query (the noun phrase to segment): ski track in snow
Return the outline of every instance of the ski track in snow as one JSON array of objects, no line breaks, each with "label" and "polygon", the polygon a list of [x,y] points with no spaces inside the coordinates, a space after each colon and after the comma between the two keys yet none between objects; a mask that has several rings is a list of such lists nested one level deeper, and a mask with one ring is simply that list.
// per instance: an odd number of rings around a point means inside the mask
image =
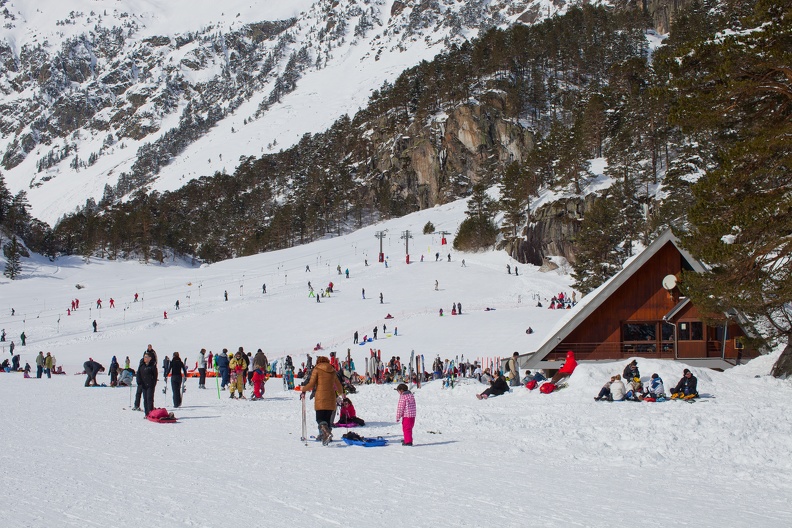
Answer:
[{"label": "ski track in snow", "polygon": [[[178,424],[152,424],[130,408],[129,388],[83,388],[84,376],[74,375],[89,356],[108,367],[112,354],[136,367],[147,344],[152,342],[160,360],[178,349],[192,369],[199,349],[263,349],[271,361],[291,352],[298,366],[318,342],[344,356],[348,347],[361,373],[370,347],[351,344],[352,332],[370,335],[374,325],[399,328],[399,335],[373,342],[385,360],[398,354],[405,361],[414,349],[430,365],[435,356],[500,357],[536,348],[565,312],[535,308],[535,299],[570,290],[570,277],[520,264],[521,276],[506,275],[504,253],[457,254],[435,236],[419,234],[426,221],[453,232],[464,215],[464,202],[456,202],[311,245],[195,268],[177,262],[166,265],[63,258],[54,263],[37,257],[23,260],[23,280],[0,280],[0,325],[14,342],[24,329],[30,342],[17,350],[32,366],[38,350],[51,351],[68,374],[40,380],[0,373],[0,397],[4,404],[0,461],[7,498],[0,506],[4,526],[205,527],[227,525],[230,516],[263,525],[362,526],[610,526],[628,514],[638,522],[703,527],[792,526],[792,385],[767,376],[775,356],[763,357],[724,373],[692,368],[706,397],[697,403],[599,403],[592,400],[609,376],[621,372],[626,362],[580,365],[563,391],[547,396],[518,387],[506,395],[479,402],[474,396],[486,387],[465,379],[451,390],[434,381],[415,391],[418,410],[414,448],[401,447],[401,425],[394,422],[397,397],[392,385],[362,386],[351,398],[367,426],[356,430],[361,435],[388,438],[390,445],[379,448],[347,446],[338,440],[345,430],[335,429],[332,447],[300,442],[300,404],[296,391],[285,391],[279,378],[268,381],[264,402],[233,401],[208,378],[206,391],[190,378]],[[644,380],[657,371],[669,390],[678,380],[684,365],[637,358]],[[333,280],[337,293],[318,304],[306,295],[308,279],[317,290]],[[388,269],[376,262],[378,244],[373,231],[387,229]],[[407,267],[398,235],[407,228],[413,232],[413,255]],[[162,379],[155,393],[155,405],[172,408],[172,394],[162,395]],[[463,303],[463,316],[437,316],[440,306],[448,313],[453,302]],[[82,307],[69,317],[64,312],[75,296]],[[336,265],[350,269],[350,280],[337,275]],[[434,262],[437,251],[453,261]],[[309,434],[316,434],[309,405]],[[91,320],[98,320],[99,333],[91,332]],[[94,309],[101,296],[105,308]],[[144,300],[131,302],[136,291]]]}]

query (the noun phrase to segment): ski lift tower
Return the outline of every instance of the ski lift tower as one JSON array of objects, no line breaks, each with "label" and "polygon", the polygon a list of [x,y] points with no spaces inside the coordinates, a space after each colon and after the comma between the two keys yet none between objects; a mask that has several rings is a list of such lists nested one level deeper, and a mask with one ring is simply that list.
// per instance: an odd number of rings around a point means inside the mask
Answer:
[{"label": "ski lift tower", "polygon": [[413,237],[412,236],[409,230],[406,230],[402,232],[402,234],[401,239],[405,240],[406,262],[408,264],[410,263],[409,246],[409,239]]},{"label": "ski lift tower", "polygon": [[441,239],[441,245],[446,245],[447,243],[447,238],[446,240],[447,235],[450,235],[451,233],[447,231],[439,231],[438,234],[440,234],[442,238]]},{"label": "ski lift tower", "polygon": [[375,233],[375,237],[379,239],[380,245],[379,255],[378,260],[380,262],[384,262],[383,241],[383,240],[386,235],[386,231],[378,231]]}]

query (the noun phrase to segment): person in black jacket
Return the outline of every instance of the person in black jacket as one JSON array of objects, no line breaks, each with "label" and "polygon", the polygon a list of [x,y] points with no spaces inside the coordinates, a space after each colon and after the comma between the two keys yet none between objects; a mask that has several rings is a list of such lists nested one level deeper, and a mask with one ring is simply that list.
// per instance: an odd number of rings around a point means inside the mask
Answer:
[{"label": "person in black jacket", "polygon": [[157,380],[158,372],[155,360],[147,350],[143,357],[142,363],[137,372],[137,382],[139,387],[142,387],[142,391],[144,407],[144,415],[147,416],[154,409],[154,397]]},{"label": "person in black jacket", "polygon": [[163,361],[162,367],[163,369],[164,378],[167,382],[167,377],[170,370],[170,360],[168,356],[166,355]]},{"label": "person in black jacket", "polygon": [[640,378],[640,374],[637,365],[637,360],[633,360],[627,365],[623,371],[622,377],[623,377],[625,381],[631,381],[636,377]]},{"label": "person in black jacket", "polygon": [[[183,377],[186,377],[186,367],[180,357],[179,352],[174,352],[173,357],[169,364],[169,369],[171,376],[171,384],[173,396],[173,403],[176,408],[180,407],[182,402],[182,385]],[[166,372],[167,377],[168,372]]]},{"label": "person in black jacket", "polygon": [[97,385],[96,379],[96,375],[100,372],[104,372],[105,368],[97,362],[92,360],[84,362],[84,368],[87,378],[85,383],[85,387],[93,386]]},{"label": "person in black jacket", "polygon": [[[137,386],[134,406],[132,410],[141,410],[140,406],[142,397],[144,390],[143,386],[138,383]],[[152,359],[152,364],[156,367],[157,361],[157,357],[156,353],[151,344],[149,344],[144,354],[149,354]],[[141,358],[138,370],[144,366],[144,358]]]},{"label": "person in black jacket", "polygon": [[683,377],[682,377],[677,385],[672,391],[672,399],[680,398],[687,399],[695,398],[699,396],[697,392],[697,378],[693,376],[689,369],[684,369]]},{"label": "person in black jacket", "polygon": [[500,375],[498,371],[494,372],[493,380],[489,382],[491,386],[482,393],[477,395],[477,399],[486,399],[490,396],[498,396],[510,391],[509,387],[504,377]]}]

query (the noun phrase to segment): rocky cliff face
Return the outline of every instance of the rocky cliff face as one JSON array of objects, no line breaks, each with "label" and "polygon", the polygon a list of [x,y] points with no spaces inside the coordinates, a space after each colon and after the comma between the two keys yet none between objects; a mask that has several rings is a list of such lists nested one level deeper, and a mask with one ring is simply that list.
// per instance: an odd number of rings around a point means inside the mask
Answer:
[{"label": "rocky cliff face", "polygon": [[659,33],[665,34],[669,32],[675,18],[680,10],[693,3],[693,0],[642,0],[645,8],[652,18],[655,30]]},{"label": "rocky cliff face", "polygon": [[543,264],[545,256],[563,256],[570,262],[575,262],[575,239],[579,231],[580,224],[585,214],[590,208],[594,197],[590,195],[584,198],[568,198],[551,203],[541,207],[534,214],[531,222],[524,230],[524,239],[520,241],[516,251],[512,253],[520,262],[533,264],[539,266]]},{"label": "rocky cliff face", "polygon": [[427,208],[457,197],[474,184],[491,177],[512,161],[521,161],[533,146],[533,134],[518,123],[504,117],[502,109],[505,102],[500,94],[490,94],[478,105],[470,104],[459,106],[449,113],[428,123],[415,121],[405,132],[390,138],[375,133],[370,136],[375,154],[371,163],[374,170],[385,175],[392,190],[408,200],[415,200],[418,207]]}]

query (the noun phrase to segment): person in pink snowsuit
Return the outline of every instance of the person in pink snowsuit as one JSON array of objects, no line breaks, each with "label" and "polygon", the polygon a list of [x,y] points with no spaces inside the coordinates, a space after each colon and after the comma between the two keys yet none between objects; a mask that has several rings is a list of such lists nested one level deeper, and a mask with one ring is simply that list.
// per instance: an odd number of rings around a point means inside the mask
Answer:
[{"label": "person in pink snowsuit", "polygon": [[402,444],[405,446],[412,446],[413,442],[412,431],[415,423],[416,411],[416,404],[413,395],[406,384],[403,383],[398,385],[396,389],[400,395],[397,407],[396,422],[402,421],[402,426],[404,438]]}]

